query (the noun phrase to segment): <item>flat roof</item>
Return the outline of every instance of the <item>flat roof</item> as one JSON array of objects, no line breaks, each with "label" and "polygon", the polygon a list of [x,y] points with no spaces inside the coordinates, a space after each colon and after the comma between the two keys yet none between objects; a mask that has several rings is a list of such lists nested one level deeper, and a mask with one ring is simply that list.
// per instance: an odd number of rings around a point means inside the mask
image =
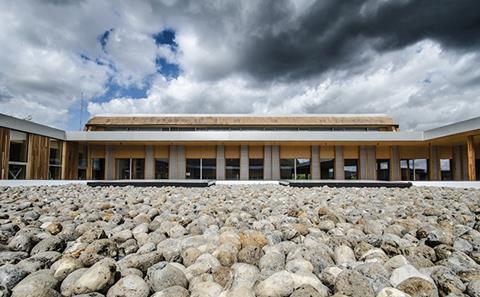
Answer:
[{"label": "flat roof", "polygon": [[21,119],[11,116],[0,113],[0,127],[10,128],[10,129],[39,135],[62,140],[66,140],[66,135],[65,131],[44,125],[40,124],[27,120]]},{"label": "flat roof", "polygon": [[190,126],[279,126],[277,127],[286,126],[373,126],[378,127],[393,126],[398,127],[398,125],[392,118],[382,114],[361,114],[357,115],[349,114],[317,114],[275,115],[243,114],[164,114],[160,115],[144,114],[129,114],[127,115],[98,115],[94,116],[87,122],[86,126]]}]

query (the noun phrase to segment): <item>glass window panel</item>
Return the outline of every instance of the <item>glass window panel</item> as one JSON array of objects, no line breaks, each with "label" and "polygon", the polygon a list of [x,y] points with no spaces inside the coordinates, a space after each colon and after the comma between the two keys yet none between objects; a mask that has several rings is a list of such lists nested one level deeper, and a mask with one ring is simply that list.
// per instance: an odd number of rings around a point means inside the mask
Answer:
[{"label": "glass window panel", "polygon": [[239,180],[240,178],[240,159],[236,158],[238,159],[226,159],[225,162],[225,174],[226,180]]},{"label": "glass window panel", "polygon": [[165,158],[161,159],[156,159],[155,162],[155,178],[158,179],[168,179],[169,165],[168,158]]},{"label": "glass window panel", "polygon": [[320,171],[321,171],[320,175],[321,179],[333,179],[335,178],[334,173],[334,159],[321,159],[320,162]]},{"label": "glass window panel", "polygon": [[200,159],[186,159],[186,178],[189,179],[199,179],[201,178],[200,173]]},{"label": "glass window panel", "polygon": [[345,159],[344,161],[344,165],[345,179],[358,179],[358,164],[357,159]]},{"label": "glass window panel", "polygon": [[263,180],[264,178],[264,160],[262,159],[249,159],[249,179],[252,180]]},{"label": "glass window panel", "polygon": [[95,180],[104,180],[105,178],[105,159],[103,158],[96,158],[92,159],[92,178]]},{"label": "glass window panel", "polygon": [[441,176],[441,180],[452,180],[451,160],[449,159],[441,159],[440,162]]},{"label": "glass window panel", "polygon": [[49,164],[52,165],[61,165],[61,157],[62,145],[60,141],[55,139],[50,139],[50,149]]},{"label": "glass window panel", "polygon": [[300,180],[306,179],[310,179],[311,177],[310,162],[311,164],[310,159],[296,159],[296,179],[302,179]]},{"label": "glass window panel", "polygon": [[208,158],[210,159],[201,159],[202,161],[202,174],[201,178],[204,179],[216,179],[216,159],[212,158]]},{"label": "glass window panel", "polygon": [[132,169],[131,168],[132,174],[131,178],[134,179],[144,179],[144,170],[145,160],[140,158],[134,158],[136,159],[131,159],[131,163]]},{"label": "glass window panel", "polygon": [[390,161],[387,159],[378,159],[377,162],[377,180],[381,180],[388,181],[390,180]]},{"label": "glass window panel", "polygon": [[8,179],[25,179],[26,177],[26,165],[14,164],[9,164],[8,173]]},{"label": "glass window panel", "polygon": [[22,132],[13,130],[10,130],[10,144],[9,148],[10,152],[9,161],[18,162],[27,162],[27,133]]},{"label": "glass window panel", "polygon": [[416,159],[414,160],[415,180],[418,181],[424,181],[428,180],[428,160],[426,159]]},{"label": "glass window panel", "polygon": [[87,146],[85,145],[81,145],[79,146],[78,159],[78,168],[85,169],[87,166]]},{"label": "glass window panel", "polygon": [[85,180],[86,178],[86,169],[78,169],[78,180]]},{"label": "glass window panel", "polygon": [[130,179],[130,159],[128,158],[125,158],[121,159],[116,159],[116,179],[124,180],[125,179]]},{"label": "glass window panel", "polygon": [[61,178],[61,167],[59,166],[49,166],[49,170],[48,179],[53,180],[57,180]]},{"label": "glass window panel", "polygon": [[280,175],[281,179],[295,179],[295,159],[280,159]]}]

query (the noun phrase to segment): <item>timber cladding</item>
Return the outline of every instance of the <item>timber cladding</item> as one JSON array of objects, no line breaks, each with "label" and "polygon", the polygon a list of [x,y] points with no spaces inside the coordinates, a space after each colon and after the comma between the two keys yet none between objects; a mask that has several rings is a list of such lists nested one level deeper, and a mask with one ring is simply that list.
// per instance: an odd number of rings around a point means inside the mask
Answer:
[{"label": "timber cladding", "polygon": [[73,180],[78,179],[78,163],[79,145],[78,143],[70,142],[64,142],[62,156],[64,163],[62,161],[62,179]]},{"label": "timber cladding", "polygon": [[29,134],[28,139],[28,156],[27,175],[27,179],[48,179],[49,155],[49,139],[50,138],[33,134]]},{"label": "timber cladding", "polygon": [[8,171],[9,151],[9,147],[10,129],[6,128],[0,128],[0,179],[7,179],[8,175]]}]

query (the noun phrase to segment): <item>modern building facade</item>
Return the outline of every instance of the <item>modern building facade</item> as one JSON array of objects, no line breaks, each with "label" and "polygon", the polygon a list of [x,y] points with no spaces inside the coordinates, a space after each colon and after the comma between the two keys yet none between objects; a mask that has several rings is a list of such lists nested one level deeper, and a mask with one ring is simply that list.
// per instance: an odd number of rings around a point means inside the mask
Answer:
[{"label": "modern building facade", "polygon": [[86,125],[84,131],[64,131],[31,122],[0,114],[0,151],[1,179],[83,179],[94,180],[135,179],[203,179],[216,180],[347,179],[382,180],[477,180],[480,176],[480,117],[425,131],[403,132],[392,118],[384,115],[285,115],[281,116],[249,115],[117,115],[94,116]]}]

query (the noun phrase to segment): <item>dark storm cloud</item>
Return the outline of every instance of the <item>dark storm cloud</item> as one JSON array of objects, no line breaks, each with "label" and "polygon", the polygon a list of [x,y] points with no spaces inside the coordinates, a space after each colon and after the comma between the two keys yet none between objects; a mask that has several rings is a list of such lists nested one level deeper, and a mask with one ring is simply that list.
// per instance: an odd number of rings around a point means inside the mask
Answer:
[{"label": "dark storm cloud", "polygon": [[[372,50],[380,53],[405,47],[421,40],[430,39],[437,41],[445,48],[468,51],[475,48],[480,42],[480,15],[479,2],[475,0],[401,1],[362,1],[358,0],[346,1],[330,0],[326,1],[316,1],[308,10],[294,22],[289,22],[288,5],[284,2],[284,6],[277,4],[258,14],[257,23],[251,28],[240,64],[246,72],[263,79],[284,78],[300,78],[322,73],[328,70],[349,68],[349,71],[354,71],[356,65],[362,65],[367,61],[373,59],[375,55],[364,55],[365,51]],[[286,22],[287,26],[271,26]]]}]

